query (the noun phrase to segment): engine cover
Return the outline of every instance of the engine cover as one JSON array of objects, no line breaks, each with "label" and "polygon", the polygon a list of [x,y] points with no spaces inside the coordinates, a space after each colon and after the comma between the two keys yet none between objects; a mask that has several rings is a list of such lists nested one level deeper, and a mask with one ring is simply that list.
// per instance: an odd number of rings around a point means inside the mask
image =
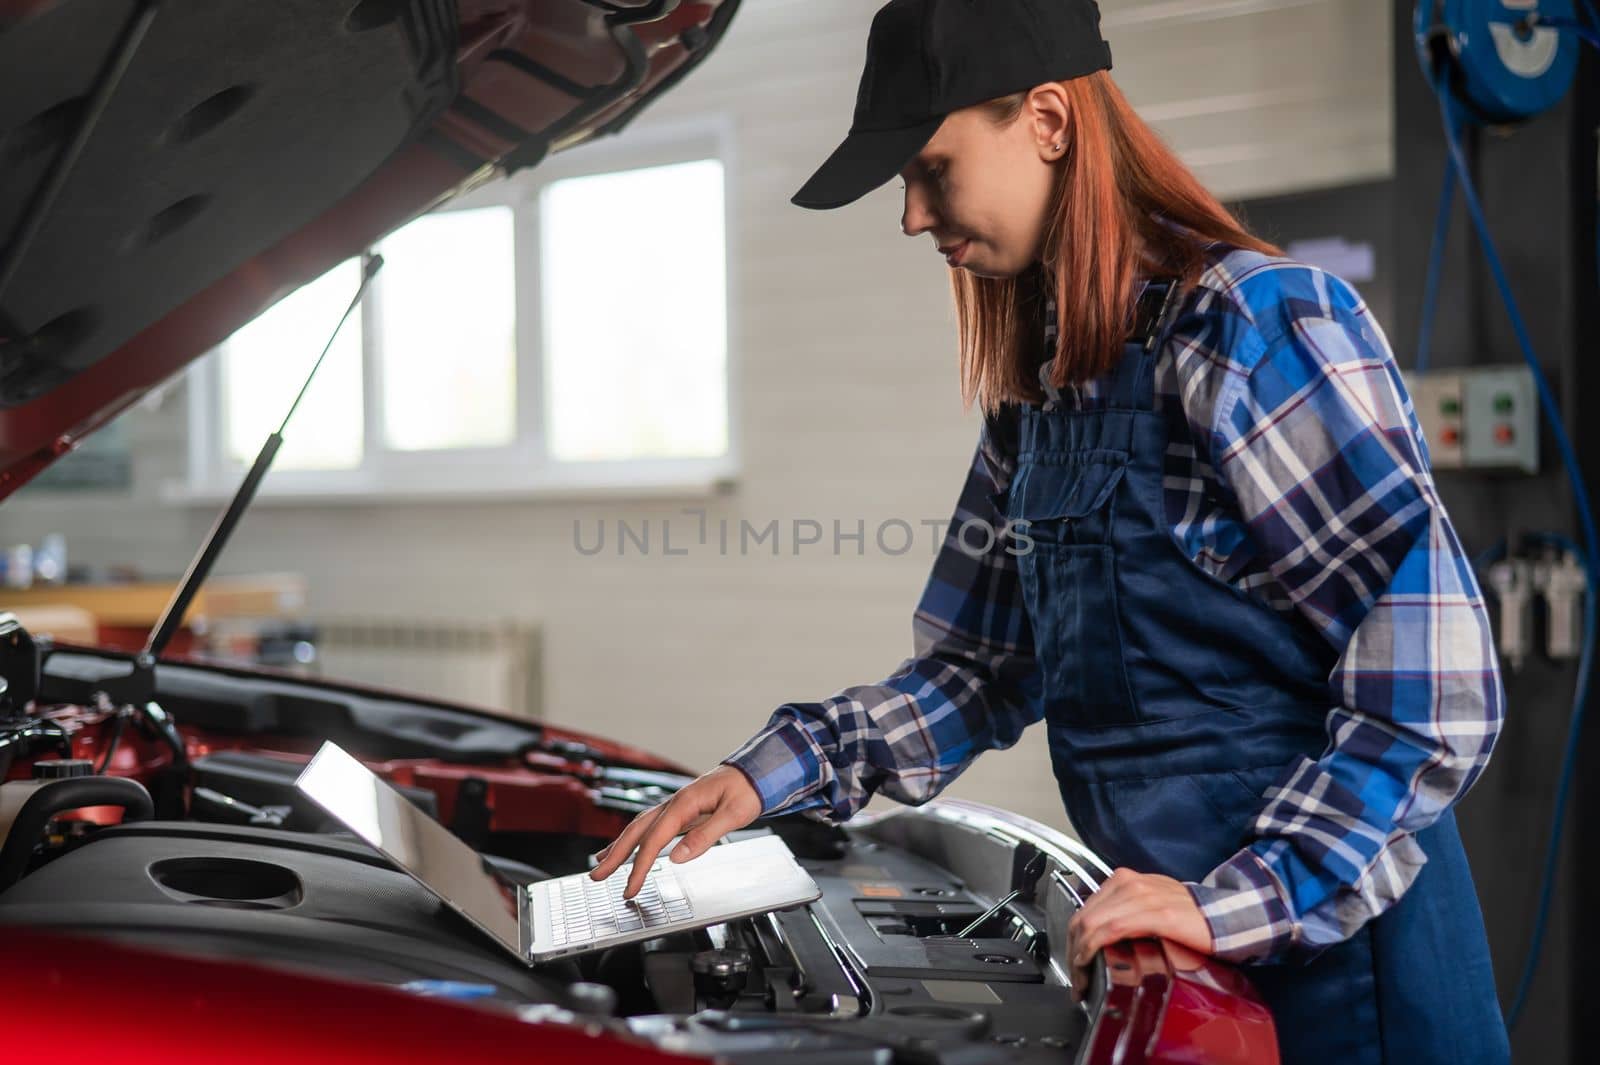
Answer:
[{"label": "engine cover", "polygon": [[146,821],[105,830],[87,844],[31,873],[0,896],[0,924],[81,932],[189,954],[245,960],[358,981],[397,984],[420,979],[461,981],[495,986],[497,997],[518,1003],[563,1001],[563,987],[503,953],[425,890],[364,846],[332,837],[252,827]]}]

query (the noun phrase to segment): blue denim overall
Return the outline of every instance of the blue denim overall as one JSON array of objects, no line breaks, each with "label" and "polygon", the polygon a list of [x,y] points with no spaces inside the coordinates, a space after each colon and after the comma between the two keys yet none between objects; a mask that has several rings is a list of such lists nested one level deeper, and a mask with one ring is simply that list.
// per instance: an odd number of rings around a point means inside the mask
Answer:
[{"label": "blue denim overall", "polygon": [[[1163,498],[1163,461],[1169,437],[1166,419],[1153,409],[1153,364],[1172,326],[1170,309],[1126,343],[1105,408],[1074,412],[1057,403],[1021,406],[1016,471],[1007,491],[995,497],[1011,522],[1025,522],[1034,546],[1017,560],[1043,678],[1044,714],[1054,769],[1071,822],[1086,843],[1112,864],[1197,882],[1252,839],[1251,826],[1269,787],[1285,779],[1301,756],[1316,760],[1328,745],[1323,726],[1336,652],[1310,627],[1199,568],[1172,536]],[[1494,987],[1482,917],[1453,816],[1450,811],[1416,837],[1429,860],[1402,900],[1347,940],[1314,957],[1246,968],[1274,1014],[1284,1063],[1506,1062],[1510,1054]],[[1165,296],[1167,284],[1153,283],[1145,296]]]}]

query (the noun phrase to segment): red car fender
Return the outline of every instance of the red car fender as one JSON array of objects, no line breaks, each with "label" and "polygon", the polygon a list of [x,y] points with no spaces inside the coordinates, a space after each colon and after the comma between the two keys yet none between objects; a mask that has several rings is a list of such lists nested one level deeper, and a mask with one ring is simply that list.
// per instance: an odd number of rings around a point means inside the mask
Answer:
[{"label": "red car fender", "polygon": [[1138,939],[1117,943],[1105,950],[1108,977],[1107,994],[1088,1035],[1088,1045],[1080,1060],[1098,1065],[1276,1065],[1280,1062],[1273,1019],[1258,993],[1241,972],[1181,945],[1166,940]]}]

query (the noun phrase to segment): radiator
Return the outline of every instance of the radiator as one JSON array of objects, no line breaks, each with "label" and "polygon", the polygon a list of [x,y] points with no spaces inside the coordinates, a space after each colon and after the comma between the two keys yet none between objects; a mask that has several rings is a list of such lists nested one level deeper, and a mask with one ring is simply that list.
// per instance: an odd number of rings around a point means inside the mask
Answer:
[{"label": "radiator", "polygon": [[481,622],[401,621],[375,618],[323,617],[309,621],[315,633],[316,673],[325,679],[355,682],[499,710],[533,718],[542,717],[541,641],[538,626],[528,622]]}]

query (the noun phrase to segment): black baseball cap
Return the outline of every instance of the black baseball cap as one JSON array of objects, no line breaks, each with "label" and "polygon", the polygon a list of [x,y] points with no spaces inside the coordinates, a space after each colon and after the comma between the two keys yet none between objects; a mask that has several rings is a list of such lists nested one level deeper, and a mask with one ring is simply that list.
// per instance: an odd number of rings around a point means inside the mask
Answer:
[{"label": "black baseball cap", "polygon": [[1099,33],[1099,9],[1095,0],[891,0],[874,15],[851,128],[847,137],[791,200],[799,207],[829,209],[847,205],[894,177],[929,141],[950,112],[1050,82],[1066,80],[1111,67],[1110,49]]}]

